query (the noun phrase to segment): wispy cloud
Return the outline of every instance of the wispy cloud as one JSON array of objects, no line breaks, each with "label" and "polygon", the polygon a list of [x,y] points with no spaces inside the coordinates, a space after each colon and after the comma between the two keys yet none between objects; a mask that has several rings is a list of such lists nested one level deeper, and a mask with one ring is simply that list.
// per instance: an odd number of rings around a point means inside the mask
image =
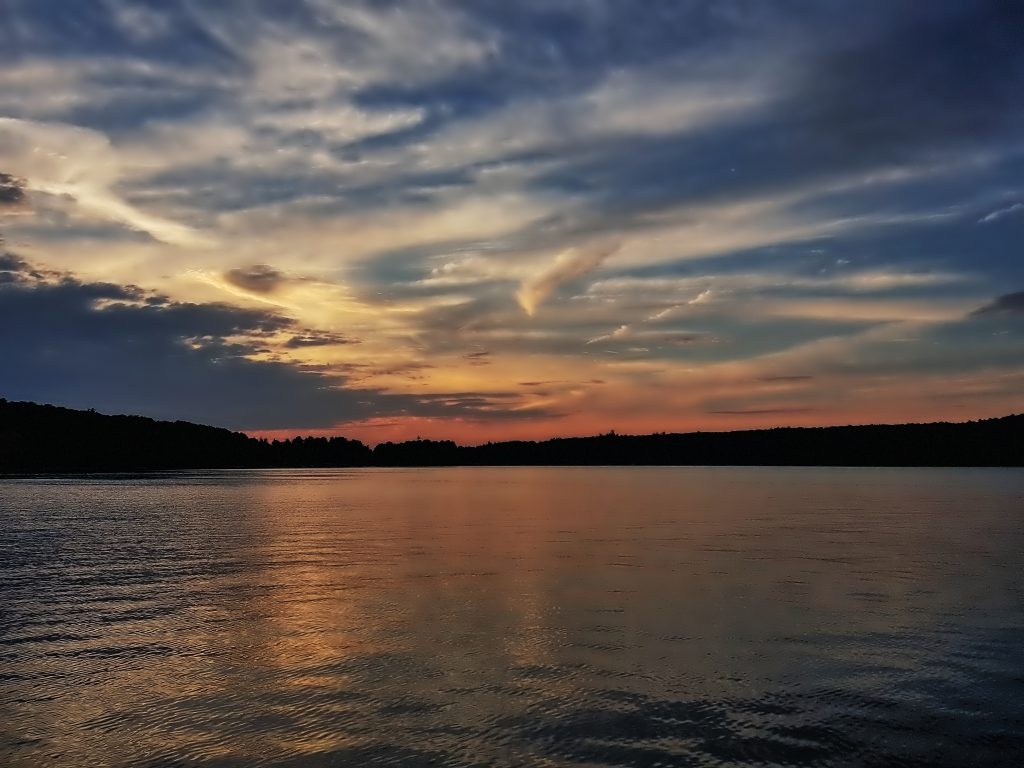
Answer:
[{"label": "wispy cloud", "polygon": [[0,165],[25,179],[24,186],[29,190],[69,200],[86,215],[121,224],[172,244],[197,247],[206,243],[205,238],[188,226],[142,210],[126,201],[112,189],[119,180],[119,158],[107,139],[95,131],[59,124],[34,122],[0,117]]},{"label": "wispy cloud", "polygon": [[979,317],[991,315],[1003,315],[1024,314],[1024,291],[1020,291],[999,296],[988,303],[974,310],[971,314],[974,317]]},{"label": "wispy cloud", "polygon": [[1018,202],[1006,207],[995,210],[989,213],[980,219],[979,223],[984,224],[988,224],[1011,215],[1024,213],[1024,203]]},{"label": "wispy cloud", "polygon": [[[0,214],[6,240],[32,261],[37,275],[63,274],[83,286],[136,284],[176,305],[222,305],[288,320],[230,365],[258,380],[267,364],[343,378],[347,387],[402,399],[417,430],[436,413],[455,413],[483,436],[487,419],[533,413],[534,435],[622,421],[661,429],[655,410],[671,409],[681,428],[711,417],[719,425],[824,420],[913,405],[914,381],[943,404],[937,369],[968,377],[956,391],[988,391],[979,377],[1023,363],[1019,341],[1006,327],[1019,314],[1014,286],[1024,285],[1014,229],[1020,221],[1019,180],[1024,172],[1021,10],[1006,2],[812,4],[799,9],[787,2],[626,4],[609,0],[550,3],[451,2],[447,0],[158,3],[69,3],[58,18],[43,3],[14,3],[0,26]],[[356,410],[346,414],[379,425],[399,413]],[[329,421],[334,396],[310,399]],[[28,279],[20,268],[0,270],[10,285]],[[175,315],[138,310],[144,320]]]},{"label": "wispy cloud", "polygon": [[533,315],[538,307],[542,303],[558,288],[564,284],[582,277],[594,271],[620,248],[618,241],[577,247],[560,253],[551,265],[538,274],[524,281],[517,292],[516,297],[519,303],[528,315]]}]

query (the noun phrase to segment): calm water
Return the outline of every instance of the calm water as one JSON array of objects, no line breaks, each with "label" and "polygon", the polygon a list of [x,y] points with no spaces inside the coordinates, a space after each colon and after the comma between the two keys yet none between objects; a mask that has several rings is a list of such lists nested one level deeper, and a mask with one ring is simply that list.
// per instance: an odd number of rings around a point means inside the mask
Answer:
[{"label": "calm water", "polygon": [[1014,470],[640,468],[470,469],[240,472],[0,481],[0,764],[14,766],[462,766],[658,765],[1024,766],[1024,472]]}]

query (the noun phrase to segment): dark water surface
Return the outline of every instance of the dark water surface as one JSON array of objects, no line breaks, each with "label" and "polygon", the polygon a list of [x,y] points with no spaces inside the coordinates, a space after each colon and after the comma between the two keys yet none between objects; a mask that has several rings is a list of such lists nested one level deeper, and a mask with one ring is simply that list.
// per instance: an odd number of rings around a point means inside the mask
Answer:
[{"label": "dark water surface", "polygon": [[0,480],[0,766],[581,766],[789,765],[828,766],[1024,766],[1024,472],[1017,470],[686,468],[461,469],[182,473],[151,476]]}]

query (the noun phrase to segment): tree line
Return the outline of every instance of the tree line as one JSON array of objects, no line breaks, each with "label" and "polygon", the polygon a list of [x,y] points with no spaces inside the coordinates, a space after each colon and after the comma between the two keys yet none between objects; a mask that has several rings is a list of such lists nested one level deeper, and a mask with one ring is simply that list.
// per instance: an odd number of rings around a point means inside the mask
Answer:
[{"label": "tree line", "polygon": [[610,433],[599,436],[531,441],[493,442],[477,446],[461,446],[452,441],[420,440],[381,443],[372,449],[362,442],[341,437],[303,437],[268,441],[225,429],[179,421],[160,421],[138,416],[113,415],[0,399],[0,473],[70,472],[107,472],[211,468],[479,466],[490,465],[663,465],[888,466],[1024,466],[1024,414],[973,422],[765,429],[729,432],[662,433],[637,436]]}]

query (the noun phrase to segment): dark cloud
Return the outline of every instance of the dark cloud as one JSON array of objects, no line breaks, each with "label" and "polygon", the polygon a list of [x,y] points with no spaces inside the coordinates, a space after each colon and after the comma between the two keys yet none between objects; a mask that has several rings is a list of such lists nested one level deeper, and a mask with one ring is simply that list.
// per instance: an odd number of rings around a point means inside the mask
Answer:
[{"label": "dark cloud", "polygon": [[25,196],[24,180],[10,174],[0,172],[0,208],[20,206],[25,200]]},{"label": "dark cloud", "polygon": [[0,252],[0,272],[18,273],[28,271],[28,264],[22,259],[12,254],[4,252]]},{"label": "dark cloud", "polygon": [[263,264],[258,264],[245,267],[232,269],[224,273],[224,279],[235,286],[255,293],[268,294],[277,290],[287,279],[284,273],[269,265]]},{"label": "dark cloud", "polygon": [[801,382],[813,380],[815,378],[810,375],[776,375],[772,376],[759,377],[758,381],[765,382]]},{"label": "dark cloud", "polygon": [[309,427],[358,416],[367,409],[359,404],[362,395],[336,388],[334,382],[280,363],[258,362],[246,358],[259,345],[229,341],[229,337],[242,336],[256,338],[290,327],[290,320],[268,313],[216,304],[147,303],[139,289],[100,283],[85,283],[66,277],[58,281],[24,280],[0,286],[0,343],[6,363],[0,369],[0,391],[7,397],[167,418],[181,418],[237,428]]},{"label": "dark cloud", "polygon": [[[294,329],[294,321],[274,313],[226,305],[177,302],[132,286],[83,282],[72,277],[37,272],[16,256],[4,253],[0,265],[13,279],[0,282],[0,349],[4,352],[0,371],[0,395],[15,400],[26,400],[171,419],[183,419],[242,429],[315,428],[378,415],[503,417],[504,396],[492,398],[486,393],[419,396],[392,395],[378,390],[349,388],[343,376],[281,361],[254,360],[248,357],[265,346],[267,338]],[[295,338],[326,338],[318,332],[300,331]]]},{"label": "dark cloud", "polygon": [[371,376],[382,376],[402,378],[411,381],[418,381],[427,378],[426,372],[435,369],[436,366],[425,362],[412,360],[407,362],[384,367],[360,366],[356,372]]},{"label": "dark cloud", "polygon": [[358,341],[350,338],[338,333],[317,331],[312,331],[293,336],[284,343],[284,347],[292,349],[310,347],[338,345],[358,343]]},{"label": "dark cloud", "polygon": [[993,315],[1009,315],[1024,314],[1024,291],[1021,291],[1003,295],[996,298],[987,304],[975,310],[971,314],[972,317],[979,317]]}]

